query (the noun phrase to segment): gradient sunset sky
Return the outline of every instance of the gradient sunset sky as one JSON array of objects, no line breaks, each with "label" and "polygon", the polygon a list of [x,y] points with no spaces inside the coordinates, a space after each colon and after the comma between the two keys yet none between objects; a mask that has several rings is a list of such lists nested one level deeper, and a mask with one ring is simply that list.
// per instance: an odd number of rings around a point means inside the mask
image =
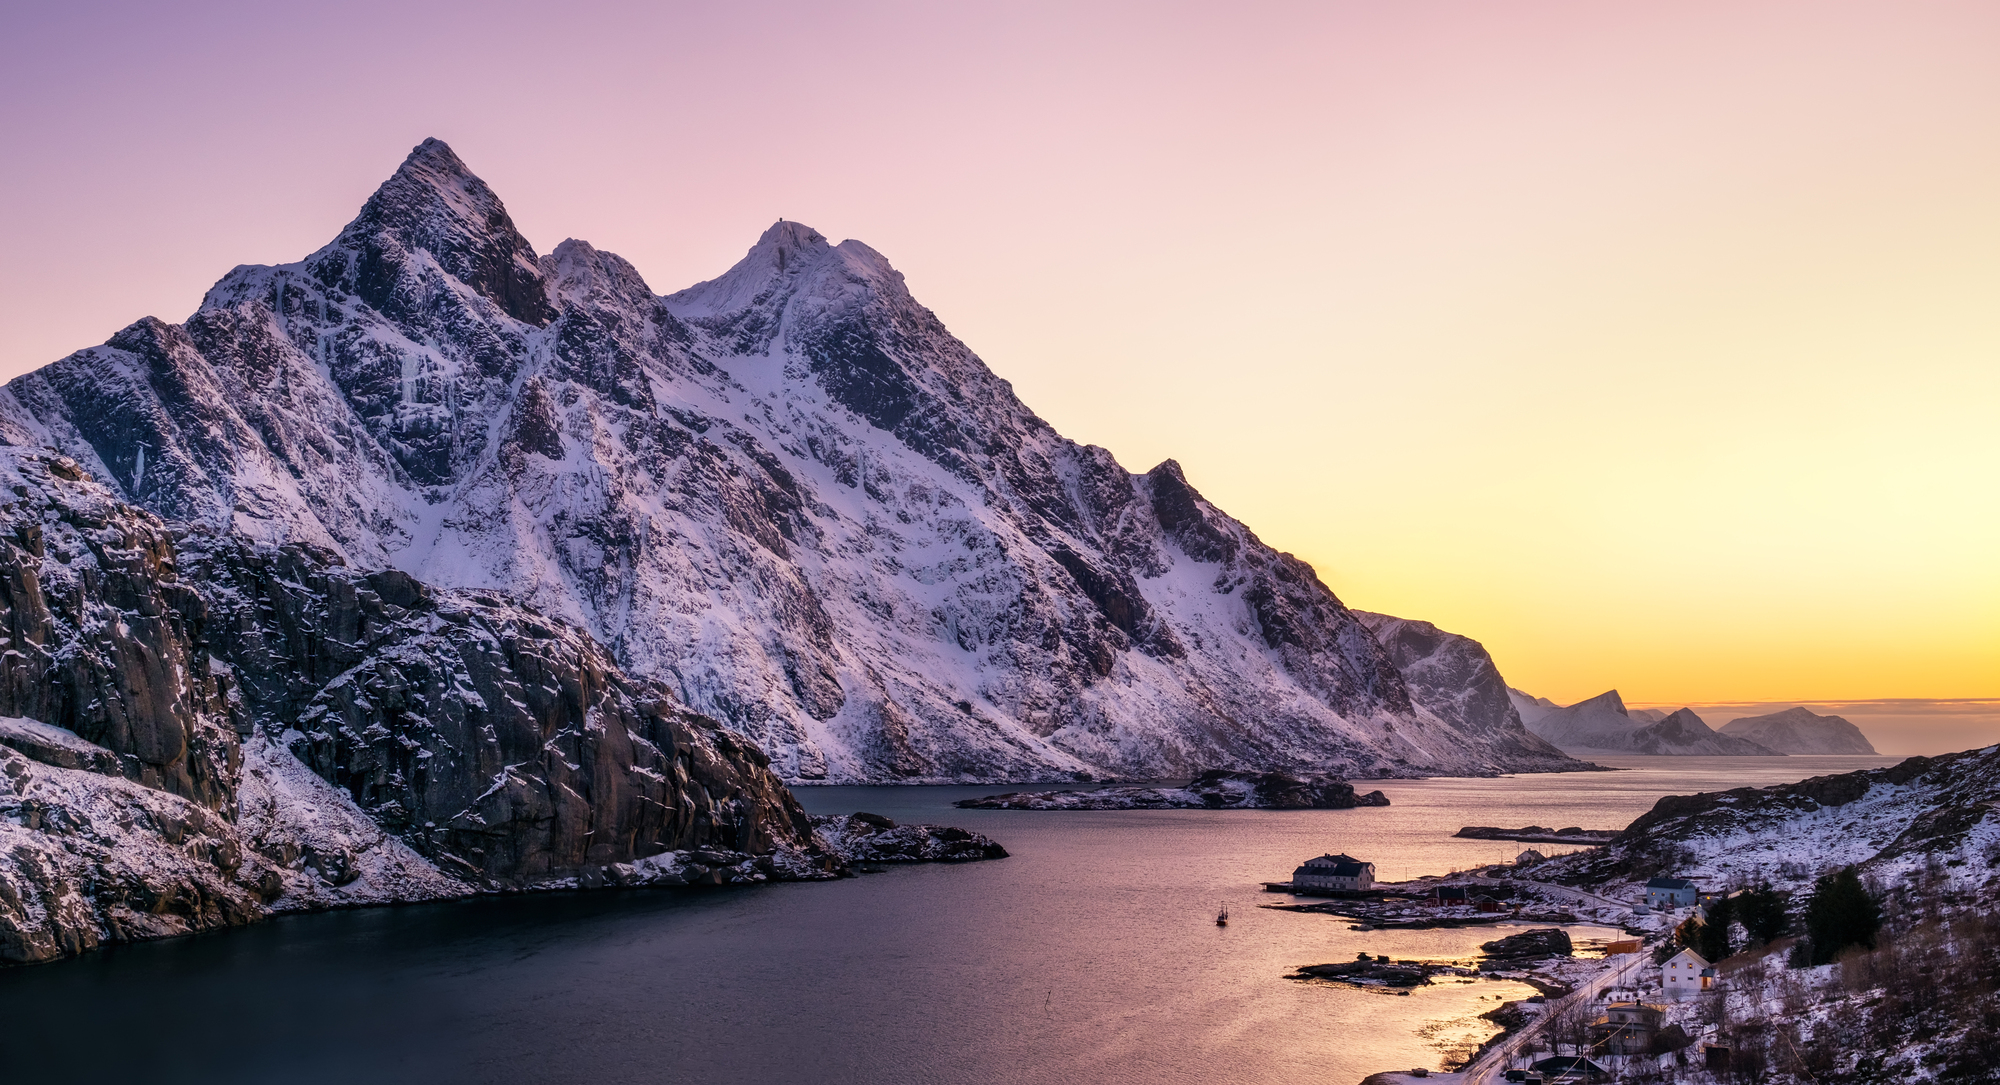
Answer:
[{"label": "gradient sunset sky", "polygon": [[440,136],[494,187],[541,252],[572,235],[628,257],[661,293],[719,274],[780,216],[874,245],[904,272],[913,291],[1066,436],[1106,446],[1134,470],[1173,456],[1212,501],[1310,562],[1349,605],[1427,619],[1485,641],[1513,684],[1566,703],[1616,686],[1634,704],[2000,696],[2000,3],[1410,2],[1282,4],[448,4],[398,3],[5,5],[0,92],[0,377],[38,367],[148,314],[180,321],[232,264],[291,262],[329,240],[418,140]]}]

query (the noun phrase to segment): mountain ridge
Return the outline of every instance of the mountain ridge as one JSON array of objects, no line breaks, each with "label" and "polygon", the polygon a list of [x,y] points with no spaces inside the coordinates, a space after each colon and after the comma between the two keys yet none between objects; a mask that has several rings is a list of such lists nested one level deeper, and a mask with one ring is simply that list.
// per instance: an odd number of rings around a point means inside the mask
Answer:
[{"label": "mountain ridge", "polygon": [[1508,687],[1505,694],[1529,732],[1569,753],[1675,755],[1770,756],[1778,752],[1739,735],[1726,735],[1713,730],[1693,710],[1684,707],[1668,714],[1649,710],[1636,714],[1628,709],[1615,689],[1564,707]]},{"label": "mountain ridge", "polygon": [[1295,769],[1355,775],[1484,774],[1583,767],[1529,734],[1509,710],[1465,711],[1464,691],[1408,679],[1370,629],[1297,559],[1275,551],[1200,496],[1174,461],[1130,473],[1105,450],[1064,440],[908,291],[902,276],[876,250],[781,220],[721,276],[660,296],[627,261],[572,238],[539,256],[492,192],[441,141],[425,140],[330,243],[295,264],[233,268],[182,325],[150,319],[8,384],[0,402],[0,440],[64,450],[134,505],[262,546],[318,546],[360,569],[394,569],[445,588],[500,591],[596,635],[627,671],[669,684],[689,706],[753,737],[790,782],[996,782],[1184,775],[1207,769]]}]

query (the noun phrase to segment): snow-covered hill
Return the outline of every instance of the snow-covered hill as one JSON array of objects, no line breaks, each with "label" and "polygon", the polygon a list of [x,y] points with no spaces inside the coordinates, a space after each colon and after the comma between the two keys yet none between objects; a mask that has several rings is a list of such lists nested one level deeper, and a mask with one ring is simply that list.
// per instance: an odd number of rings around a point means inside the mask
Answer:
[{"label": "snow-covered hill", "polygon": [[1365,776],[1565,769],[1579,766],[1528,734],[1494,697],[1404,669],[1304,563],[1272,549],[1200,497],[1172,460],[1141,474],[1057,434],[907,292],[902,276],[869,247],[780,221],[721,277],[661,298],[626,261],[574,239],[538,256],[490,190],[435,139],[419,146],[332,243],[293,265],[236,267],[179,326],[152,319],[9,384],[0,402],[0,440],[61,448],[134,505],[256,543],[321,546],[361,569],[398,569],[445,588],[491,590],[592,631],[630,672],[669,683],[689,705],[754,737],[791,781],[929,781],[1176,776],[1207,768],[1293,768]]},{"label": "snow-covered hill", "polygon": [[1970,890],[1991,894],[2000,882],[2000,746],[1931,758],[1915,757],[1890,767],[1813,778],[1793,784],[1662,798],[1651,811],[1630,823],[1609,845],[1551,858],[1534,866],[1532,878],[1586,884],[1641,880],[1664,873],[1697,878],[1708,888],[1769,883],[1788,890],[1807,889],[1818,874],[1850,864],[1889,882],[1929,867]]}]

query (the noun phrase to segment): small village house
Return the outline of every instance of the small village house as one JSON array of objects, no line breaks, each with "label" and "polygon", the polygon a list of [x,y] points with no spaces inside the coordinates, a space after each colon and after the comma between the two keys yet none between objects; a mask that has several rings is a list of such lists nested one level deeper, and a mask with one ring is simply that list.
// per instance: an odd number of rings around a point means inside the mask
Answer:
[{"label": "small village house", "polygon": [[1310,860],[1295,869],[1292,880],[1294,887],[1304,889],[1359,891],[1371,889],[1374,881],[1375,865],[1342,853],[1324,855]]},{"label": "small village house", "polygon": [[1605,1014],[1589,1024],[1591,1050],[1613,1055],[1630,1055],[1647,1053],[1663,1025],[1665,1007],[1635,1001],[1607,1003]]},{"label": "small village house", "polygon": [[1463,907],[1469,903],[1469,893],[1466,886],[1435,886],[1428,902],[1431,907]]},{"label": "small village house", "polygon": [[1662,964],[1662,990],[1668,998],[1681,998],[1690,996],[1709,989],[1714,985],[1715,970],[1706,959],[1691,949],[1684,949]]},{"label": "small village house", "polygon": [[1694,905],[1698,902],[1699,891],[1693,882],[1685,878],[1669,877],[1657,877],[1648,881],[1645,890],[1645,906],[1655,910],[1667,910]]}]

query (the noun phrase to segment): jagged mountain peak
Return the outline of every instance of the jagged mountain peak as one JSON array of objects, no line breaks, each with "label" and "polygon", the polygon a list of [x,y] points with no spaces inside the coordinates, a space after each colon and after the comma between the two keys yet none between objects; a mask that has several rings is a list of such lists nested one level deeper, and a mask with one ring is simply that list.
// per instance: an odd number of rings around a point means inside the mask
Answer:
[{"label": "jagged mountain peak", "polygon": [[427,254],[443,272],[495,303],[508,315],[527,324],[544,325],[551,315],[533,246],[521,235],[498,196],[441,140],[426,139],[371,196],[334,245],[309,261],[321,281],[351,280],[355,290],[374,307],[385,310],[395,305],[395,291],[411,289],[410,279],[423,273],[417,253]]},{"label": "jagged mountain peak", "polygon": [[736,264],[719,276],[667,296],[666,305],[677,317],[705,326],[731,339],[739,353],[762,352],[777,332],[784,308],[809,273],[820,266],[834,249],[823,235],[802,223],[781,220],[767,229]]},{"label": "jagged mountain peak", "polygon": [[762,234],[752,252],[765,248],[795,251],[809,249],[825,249],[828,245],[827,239],[818,231],[800,222],[780,219]]},{"label": "jagged mountain peak", "polygon": [[[1399,657],[1425,674],[1418,697],[1378,640],[1300,560],[1272,550],[1197,493],[1173,460],[1134,475],[1105,450],[1064,440],[908,291],[901,275],[870,246],[781,220],[720,277],[660,298],[627,261],[573,238],[539,258],[491,191],[440,141],[419,145],[334,242],[297,264],[234,271],[185,325],[147,326],[126,348],[86,351],[15,381],[0,402],[0,437],[64,449],[150,510],[263,542],[311,542],[364,569],[391,567],[446,587],[498,591],[595,632],[634,673],[672,683],[689,704],[750,732],[793,779],[845,781],[1062,778],[1102,773],[1157,777],[1213,767],[1296,767],[1392,776],[1576,767],[1522,731],[1484,652],[1423,624],[1405,629]],[[1461,698],[1445,689],[1463,679],[1485,692]]]},{"label": "jagged mountain peak", "polygon": [[1568,707],[1573,709],[1588,710],[1609,710],[1621,715],[1630,715],[1618,691],[1614,689]]},{"label": "jagged mountain peak", "polygon": [[571,304],[589,301],[602,303],[614,301],[644,310],[651,308],[655,300],[652,291],[636,268],[621,256],[595,248],[588,242],[572,238],[564,240],[539,263],[551,293],[558,299]]}]

